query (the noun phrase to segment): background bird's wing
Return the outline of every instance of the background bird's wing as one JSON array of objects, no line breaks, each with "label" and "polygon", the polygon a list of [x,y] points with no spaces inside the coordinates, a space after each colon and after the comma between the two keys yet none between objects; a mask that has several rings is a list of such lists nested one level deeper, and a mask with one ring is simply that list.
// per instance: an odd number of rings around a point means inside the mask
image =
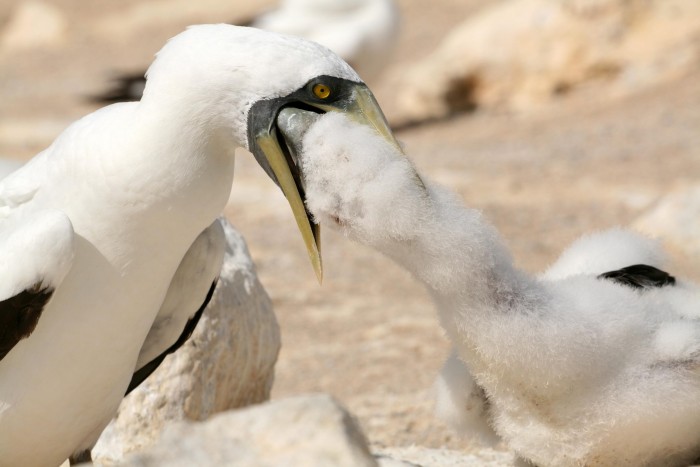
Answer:
[{"label": "background bird's wing", "polygon": [[145,70],[131,73],[126,73],[116,76],[112,79],[111,86],[104,92],[89,97],[89,100],[96,103],[105,104],[120,102],[139,101],[142,96],[146,81],[145,74]]},{"label": "background bird's wing", "polygon": [[0,361],[22,340],[29,337],[37,325],[41,315],[55,290],[63,280],[72,264],[74,255],[74,234],[71,222],[64,213],[52,210],[44,210],[32,213],[26,213],[20,208],[0,219]]},{"label": "background bird's wing", "polygon": [[127,394],[133,390],[151,374],[162,362],[167,355],[177,350],[189,339],[213,294],[218,276],[221,270],[225,250],[226,240],[221,221],[217,220],[200,234],[186,253],[172,279],[167,294],[141,349],[134,374],[127,390]]},{"label": "background bird's wing", "polygon": [[643,289],[657,287],[661,287],[675,285],[675,278],[666,272],[649,265],[637,264],[617,270],[607,272],[599,275],[598,278],[611,280],[618,283],[635,288]]}]

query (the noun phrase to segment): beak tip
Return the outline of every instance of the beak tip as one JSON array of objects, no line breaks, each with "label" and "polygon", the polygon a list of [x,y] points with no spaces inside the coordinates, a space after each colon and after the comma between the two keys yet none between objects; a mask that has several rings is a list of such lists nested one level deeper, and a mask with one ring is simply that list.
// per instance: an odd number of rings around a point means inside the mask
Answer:
[{"label": "beak tip", "polygon": [[313,269],[319,285],[322,285],[323,279],[323,267],[322,260],[319,249],[315,249],[312,253],[310,250],[310,257]]}]

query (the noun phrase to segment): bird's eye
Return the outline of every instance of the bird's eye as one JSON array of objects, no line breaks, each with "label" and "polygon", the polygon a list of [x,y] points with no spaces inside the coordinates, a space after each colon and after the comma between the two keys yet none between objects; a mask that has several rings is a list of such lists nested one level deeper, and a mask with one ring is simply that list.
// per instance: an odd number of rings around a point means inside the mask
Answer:
[{"label": "bird's eye", "polygon": [[325,99],[329,97],[331,93],[330,89],[327,85],[319,83],[314,85],[312,90],[313,90],[314,95],[320,99]]}]

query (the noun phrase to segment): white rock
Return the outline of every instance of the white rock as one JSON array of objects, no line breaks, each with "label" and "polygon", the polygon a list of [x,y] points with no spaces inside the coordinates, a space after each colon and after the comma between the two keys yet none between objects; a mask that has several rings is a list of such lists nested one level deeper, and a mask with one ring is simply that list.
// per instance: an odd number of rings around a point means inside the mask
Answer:
[{"label": "white rock", "polygon": [[67,33],[67,22],[59,8],[48,3],[36,1],[24,1],[17,4],[16,8],[5,27],[0,33],[0,50],[5,51],[23,50],[28,48],[47,47],[59,45],[65,41]]},{"label": "white rock", "polygon": [[293,466],[316,467],[348,467],[377,466],[376,462],[370,453],[364,436],[351,415],[328,395],[309,395],[276,401],[253,407],[220,414],[203,423],[181,423],[170,426],[156,444],[144,452],[131,455],[118,465],[133,467],[217,466],[232,465],[239,467],[283,467]]},{"label": "white rock", "polygon": [[201,420],[219,412],[268,400],[274,376],[274,367],[280,347],[279,329],[270,300],[258,279],[243,238],[229,223],[224,229],[229,242],[220,279],[213,297],[189,341],[181,348],[166,358],[159,368],[122,402],[117,416],[104,431],[93,452],[93,458],[101,462],[121,459],[125,454],[149,446],[169,423],[185,419]]}]

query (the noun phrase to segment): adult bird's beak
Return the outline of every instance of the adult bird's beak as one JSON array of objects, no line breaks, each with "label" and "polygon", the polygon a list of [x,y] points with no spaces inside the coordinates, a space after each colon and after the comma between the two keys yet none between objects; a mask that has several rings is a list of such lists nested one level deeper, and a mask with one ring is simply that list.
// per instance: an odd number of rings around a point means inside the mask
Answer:
[{"label": "adult bird's beak", "polygon": [[323,273],[320,238],[320,225],[314,222],[304,203],[304,192],[298,169],[292,160],[291,162],[279,142],[280,135],[274,126],[269,134],[261,134],[256,137],[256,141],[265,157],[270,170],[269,174],[276,181],[289,203],[306,247],[313,269],[320,284],[322,281]]},{"label": "adult bird's beak", "polygon": [[[343,112],[351,119],[361,124],[370,126],[391,143],[401,150],[375,98],[365,84],[322,75],[288,96],[257,102],[250,108],[248,131],[249,147],[260,165],[281,189],[289,203],[307,249],[308,254],[319,283],[322,282],[323,272],[320,241],[320,226],[314,222],[304,203],[305,199],[304,185],[298,165],[297,151],[301,137],[305,131],[316,119],[299,119],[306,128],[297,128],[294,133],[296,141],[288,140],[289,131],[280,131],[278,117],[282,109],[301,110],[300,114],[335,112]],[[324,93],[318,93],[318,85],[324,86]]]}]

